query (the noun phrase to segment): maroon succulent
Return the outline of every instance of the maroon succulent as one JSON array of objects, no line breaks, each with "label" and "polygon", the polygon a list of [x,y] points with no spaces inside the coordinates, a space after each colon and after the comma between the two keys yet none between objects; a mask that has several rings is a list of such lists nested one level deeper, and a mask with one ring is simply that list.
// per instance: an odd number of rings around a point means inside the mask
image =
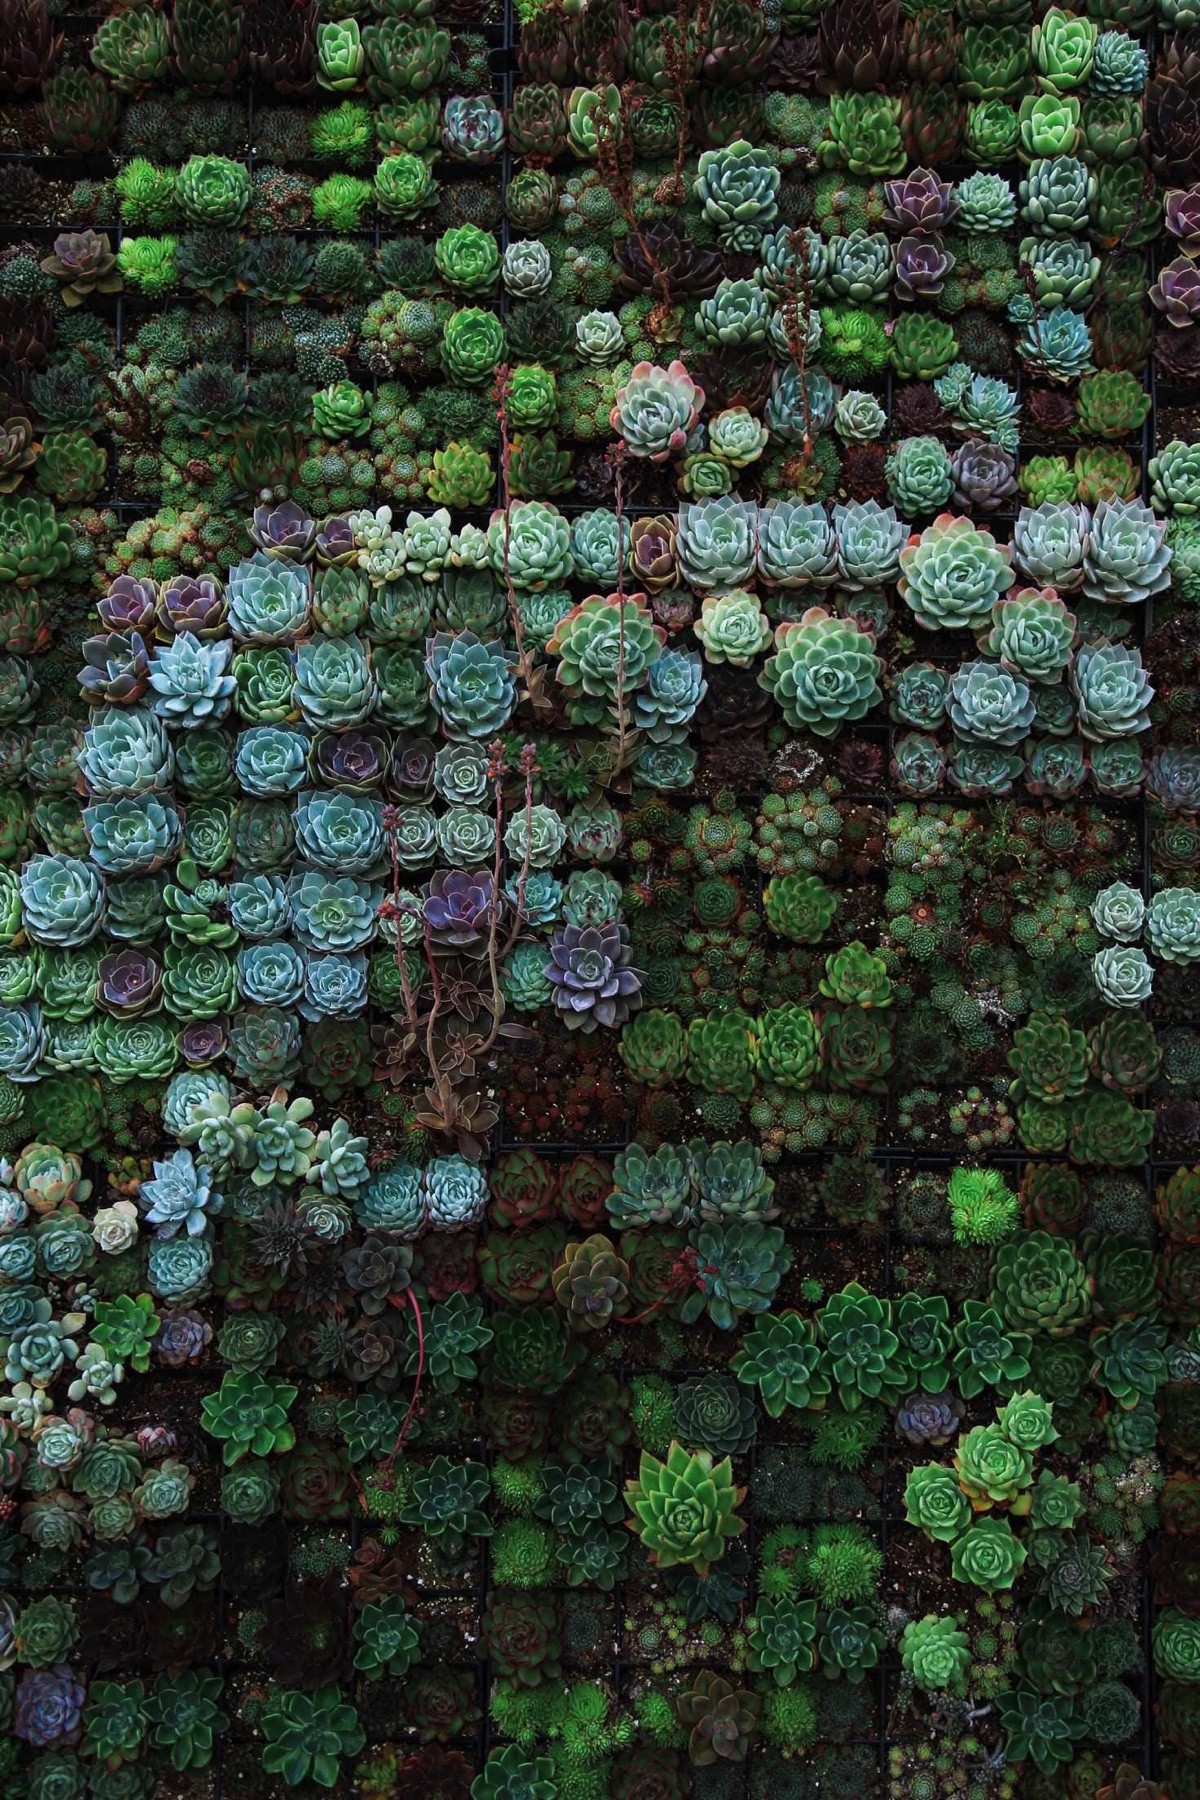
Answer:
[{"label": "maroon succulent", "polygon": [[41,260],[40,267],[64,284],[62,298],[68,307],[78,306],[91,292],[114,293],[123,286],[108,236],[90,229],[61,234],[55,238],[52,255]]},{"label": "maroon succulent", "polygon": [[200,639],[214,639],[222,634],[226,613],[223,585],[218,578],[208,575],[179,575],[164,584],[158,596],[157,615],[164,630],[177,634],[187,632]]},{"label": "maroon succulent", "polygon": [[1013,454],[985,440],[971,439],[956,449],[952,457],[956,504],[965,510],[995,511],[1018,490],[1015,473],[1016,460]]},{"label": "maroon succulent", "polygon": [[319,777],[324,784],[356,792],[366,792],[379,786],[382,782],[389,755],[389,745],[383,734],[350,730],[344,733],[325,733],[316,741],[313,754]]},{"label": "maroon succulent", "polygon": [[692,243],[676,225],[664,220],[647,222],[616,241],[613,252],[621,269],[621,286],[626,292],[659,293],[664,283],[675,300],[684,295],[702,297],[714,292],[722,276],[722,262],[716,252]]},{"label": "maroon succulent", "polygon": [[126,947],[118,952],[105,956],[99,964],[96,1000],[100,1008],[114,1017],[131,1018],[157,1008],[161,998],[161,973],[154,959],[147,951],[133,947]]},{"label": "maroon succulent", "polygon": [[1157,280],[1149,291],[1149,298],[1157,309],[1164,314],[1167,322],[1176,329],[1184,329],[1200,318],[1200,271],[1190,257],[1180,255],[1160,271]]},{"label": "maroon succulent", "polygon": [[851,88],[864,91],[888,86],[901,67],[904,57],[899,0],[837,0],[820,14],[819,38],[825,75],[821,85],[826,92]]},{"label": "maroon succulent", "polygon": [[103,624],[113,633],[139,632],[148,635],[153,631],[156,620],[157,585],[153,580],[136,578],[130,575],[121,575],[114,580],[107,595],[98,601],[97,610]]},{"label": "maroon succulent", "polygon": [[1185,385],[1200,383],[1200,325],[1191,325],[1179,330],[1161,322],[1154,336],[1154,352],[1160,375],[1165,375],[1169,380]]},{"label": "maroon succulent", "polygon": [[940,237],[933,235],[907,235],[895,246],[895,292],[901,300],[908,301],[940,294],[946,277],[956,260],[953,254],[947,251]]},{"label": "maroon succulent", "polygon": [[62,35],[53,33],[50,9],[46,0],[4,0],[0,7],[0,95],[21,95],[34,91],[51,72],[62,43]]},{"label": "maroon succulent", "polygon": [[82,646],[85,662],[78,678],[88,700],[95,705],[118,705],[133,704],[145,694],[149,685],[149,662],[146,644],[137,631],[125,635],[113,633],[86,639]]},{"label": "maroon succulent", "polygon": [[901,179],[888,181],[884,184],[887,203],[882,222],[899,235],[940,233],[952,220],[960,208],[951,183],[941,180],[934,171],[917,167]]}]

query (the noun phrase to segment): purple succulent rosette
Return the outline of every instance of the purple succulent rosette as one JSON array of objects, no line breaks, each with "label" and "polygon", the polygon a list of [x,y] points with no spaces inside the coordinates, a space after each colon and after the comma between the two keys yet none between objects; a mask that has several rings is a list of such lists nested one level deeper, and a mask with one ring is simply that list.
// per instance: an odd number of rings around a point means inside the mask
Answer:
[{"label": "purple succulent rosette", "polygon": [[1162,269],[1149,291],[1149,298],[1170,325],[1183,330],[1200,318],[1200,268],[1188,255],[1176,258]]},{"label": "purple succulent rosette", "polygon": [[640,1002],[641,974],[631,966],[632,955],[626,926],[616,923],[580,927],[568,924],[555,934],[550,946],[551,960],[543,973],[554,989],[554,1004],[568,1028],[591,1032],[599,1026],[612,1027],[627,1020]]},{"label": "purple succulent rosette", "polygon": [[954,219],[959,210],[959,203],[954,194],[952,183],[941,179],[933,170],[918,167],[899,179],[885,181],[884,188],[887,203],[882,222],[899,236],[940,234]]},{"label": "purple succulent rosette", "polygon": [[435,874],[427,886],[422,906],[422,913],[432,943],[439,948],[476,956],[483,953],[496,912],[496,899],[492,875],[488,872],[445,871]]}]

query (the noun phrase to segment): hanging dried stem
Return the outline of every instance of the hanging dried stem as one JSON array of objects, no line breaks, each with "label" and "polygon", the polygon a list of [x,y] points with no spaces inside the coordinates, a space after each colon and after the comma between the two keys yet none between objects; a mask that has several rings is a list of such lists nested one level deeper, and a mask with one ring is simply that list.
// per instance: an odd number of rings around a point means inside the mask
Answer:
[{"label": "hanging dried stem", "polygon": [[502,573],[508,612],[514,636],[521,679],[528,697],[535,708],[547,703],[540,698],[541,682],[532,666],[526,646],[523,621],[510,571],[511,513],[511,447],[507,410],[510,387],[510,370],[506,363],[497,369],[493,392],[496,402],[501,444],[501,459],[500,463],[504,520]]},{"label": "hanging dried stem", "polygon": [[[804,420],[803,456],[807,461],[812,455],[811,412],[806,377],[808,346],[808,333],[812,302],[807,231],[797,228],[789,234],[789,248],[793,254],[789,266],[782,312],[789,351],[798,373]],[[801,316],[801,299],[803,299],[803,320]]]},{"label": "hanging dried stem", "polygon": [[625,446],[623,439],[618,439],[611,451],[617,532],[618,653],[616,679],[616,699],[618,730],[617,757],[617,771],[624,769],[626,749],[627,719],[624,695],[624,684],[626,645],[626,626],[624,606],[624,510],[623,469]]}]

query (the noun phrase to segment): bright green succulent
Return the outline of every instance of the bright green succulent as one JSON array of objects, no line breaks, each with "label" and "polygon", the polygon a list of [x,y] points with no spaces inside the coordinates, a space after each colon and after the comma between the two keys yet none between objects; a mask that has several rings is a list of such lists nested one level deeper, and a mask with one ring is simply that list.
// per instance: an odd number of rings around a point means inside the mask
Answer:
[{"label": "bright green succulent", "polygon": [[263,1456],[292,1449],[295,1443],[295,1431],[287,1422],[287,1415],[298,1389],[286,1383],[269,1380],[256,1372],[237,1375],[227,1373],[218,1390],[205,1396],[202,1403],[202,1421],[205,1431],[223,1443],[223,1460],[227,1468],[249,1454]]},{"label": "bright green succulent", "polygon": [[636,1479],[626,1483],[625,1496],[633,1517],[628,1523],[641,1539],[653,1564],[664,1569],[687,1563],[702,1577],[725,1555],[731,1541],[747,1528],[735,1511],[745,1491],[734,1485],[730,1458],[718,1461],[707,1451],[690,1452],[673,1441],[664,1462],[643,1450]]},{"label": "bright green succulent", "polygon": [[866,1400],[879,1398],[887,1388],[901,1384],[905,1377],[899,1355],[900,1343],[893,1326],[891,1305],[853,1282],[829,1299],[817,1316],[817,1329],[828,1359],[828,1367],[843,1405],[852,1412],[863,1405]]},{"label": "bright green succulent", "polygon": [[970,1640],[955,1616],[928,1615],[908,1621],[900,1641],[900,1655],[903,1668],[910,1674],[916,1686],[929,1693],[965,1691],[966,1681],[971,1665]]}]

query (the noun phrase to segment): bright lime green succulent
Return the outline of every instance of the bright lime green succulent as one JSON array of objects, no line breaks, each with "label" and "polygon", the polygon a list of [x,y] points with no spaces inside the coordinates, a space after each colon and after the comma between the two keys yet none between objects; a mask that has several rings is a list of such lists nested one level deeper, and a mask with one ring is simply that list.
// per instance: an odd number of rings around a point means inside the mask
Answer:
[{"label": "bright lime green succulent", "polygon": [[1062,95],[1082,87],[1086,82],[1093,66],[1098,27],[1092,18],[1063,11],[1052,6],[1032,29],[1032,51],[1040,85],[1049,93]]},{"label": "bright lime green succulent", "polygon": [[176,196],[181,211],[192,224],[206,227],[219,226],[229,227],[241,224],[249,208],[251,195],[250,174],[244,164],[219,155],[204,154],[191,157],[181,168],[176,179]]},{"label": "bright lime green succulent", "polygon": [[664,1462],[643,1450],[637,1479],[626,1483],[625,1495],[635,1519],[627,1522],[639,1535],[654,1565],[662,1569],[689,1563],[701,1577],[725,1554],[730,1542],[747,1528],[735,1510],[745,1492],[733,1483],[731,1460],[727,1457],[718,1463],[708,1451],[690,1452],[674,1441]]}]

